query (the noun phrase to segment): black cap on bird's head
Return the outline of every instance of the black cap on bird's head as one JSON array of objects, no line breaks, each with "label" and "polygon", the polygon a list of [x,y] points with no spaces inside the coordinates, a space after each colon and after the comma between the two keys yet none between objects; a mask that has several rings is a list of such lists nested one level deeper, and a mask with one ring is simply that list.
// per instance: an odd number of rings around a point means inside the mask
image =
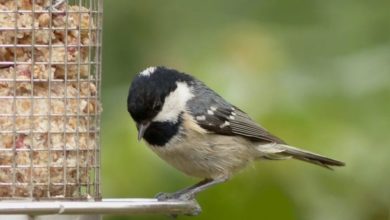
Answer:
[{"label": "black cap on bird's head", "polygon": [[137,124],[139,134],[138,138],[141,139],[144,133],[154,118],[159,114],[163,107],[166,98],[171,92],[175,91],[178,85],[177,82],[186,82],[188,83],[194,79],[188,75],[169,68],[158,66],[160,67],[150,67],[138,73],[132,82],[130,87],[127,102],[127,109],[133,119]]}]

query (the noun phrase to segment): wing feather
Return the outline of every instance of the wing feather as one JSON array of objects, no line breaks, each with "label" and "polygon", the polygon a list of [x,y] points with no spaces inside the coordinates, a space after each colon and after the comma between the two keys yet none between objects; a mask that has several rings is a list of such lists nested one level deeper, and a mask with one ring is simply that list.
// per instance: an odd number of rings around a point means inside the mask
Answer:
[{"label": "wing feather", "polygon": [[209,132],[224,135],[238,135],[252,140],[256,140],[260,142],[273,142],[283,144],[286,142],[273,135],[254,121],[243,111],[227,102],[221,97],[213,91],[199,82],[194,89],[197,94],[188,104],[189,108],[198,124]]}]

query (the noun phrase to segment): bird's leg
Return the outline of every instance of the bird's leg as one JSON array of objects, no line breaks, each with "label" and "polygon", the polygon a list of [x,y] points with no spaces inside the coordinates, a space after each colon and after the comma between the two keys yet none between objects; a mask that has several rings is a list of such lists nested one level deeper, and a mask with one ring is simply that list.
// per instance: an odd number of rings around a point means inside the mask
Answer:
[{"label": "bird's leg", "polygon": [[230,178],[227,176],[221,176],[223,177],[216,178],[203,184],[193,188],[184,193],[180,196],[181,199],[185,199],[189,200],[194,199],[194,198],[198,193],[203,191],[214,185],[222,183],[228,180]]},{"label": "bird's leg", "polygon": [[174,193],[177,194],[182,194],[187,192],[193,189],[201,186],[213,180],[211,179],[209,179],[207,178],[191,186],[185,188]]},{"label": "bird's leg", "polygon": [[193,189],[209,182],[213,180],[207,178],[195,184],[180,190],[173,193],[165,193],[161,192],[156,195],[155,197],[160,201],[162,201],[170,199],[177,199],[181,196],[180,195],[185,193]]},{"label": "bird's leg", "polygon": [[194,185],[178,191],[174,193],[170,194],[164,193],[160,193],[155,197],[160,201],[171,199],[187,200],[191,200],[195,198],[196,194],[212,186],[217,184],[222,183],[228,180],[228,179],[227,175],[222,177],[213,179],[205,179]]}]

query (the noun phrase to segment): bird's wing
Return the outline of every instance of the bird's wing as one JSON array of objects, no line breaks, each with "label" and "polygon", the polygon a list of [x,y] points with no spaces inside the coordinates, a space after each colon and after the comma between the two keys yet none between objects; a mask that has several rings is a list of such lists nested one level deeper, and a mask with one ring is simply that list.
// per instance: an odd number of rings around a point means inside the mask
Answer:
[{"label": "bird's wing", "polygon": [[285,143],[284,141],[274,136],[251,119],[246,113],[227,102],[213,91],[207,88],[196,91],[204,94],[199,94],[188,103],[189,109],[192,113],[196,122],[204,129],[210,132],[223,135],[238,135],[252,140],[279,143]]}]

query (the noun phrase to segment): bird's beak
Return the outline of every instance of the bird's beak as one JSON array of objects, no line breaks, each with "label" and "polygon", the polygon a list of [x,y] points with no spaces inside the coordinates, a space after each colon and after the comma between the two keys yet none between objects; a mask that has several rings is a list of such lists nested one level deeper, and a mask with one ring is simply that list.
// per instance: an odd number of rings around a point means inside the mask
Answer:
[{"label": "bird's beak", "polygon": [[150,124],[150,122],[141,122],[143,123],[139,123],[137,124],[138,134],[138,141],[140,141],[143,137],[145,132],[149,126]]}]

